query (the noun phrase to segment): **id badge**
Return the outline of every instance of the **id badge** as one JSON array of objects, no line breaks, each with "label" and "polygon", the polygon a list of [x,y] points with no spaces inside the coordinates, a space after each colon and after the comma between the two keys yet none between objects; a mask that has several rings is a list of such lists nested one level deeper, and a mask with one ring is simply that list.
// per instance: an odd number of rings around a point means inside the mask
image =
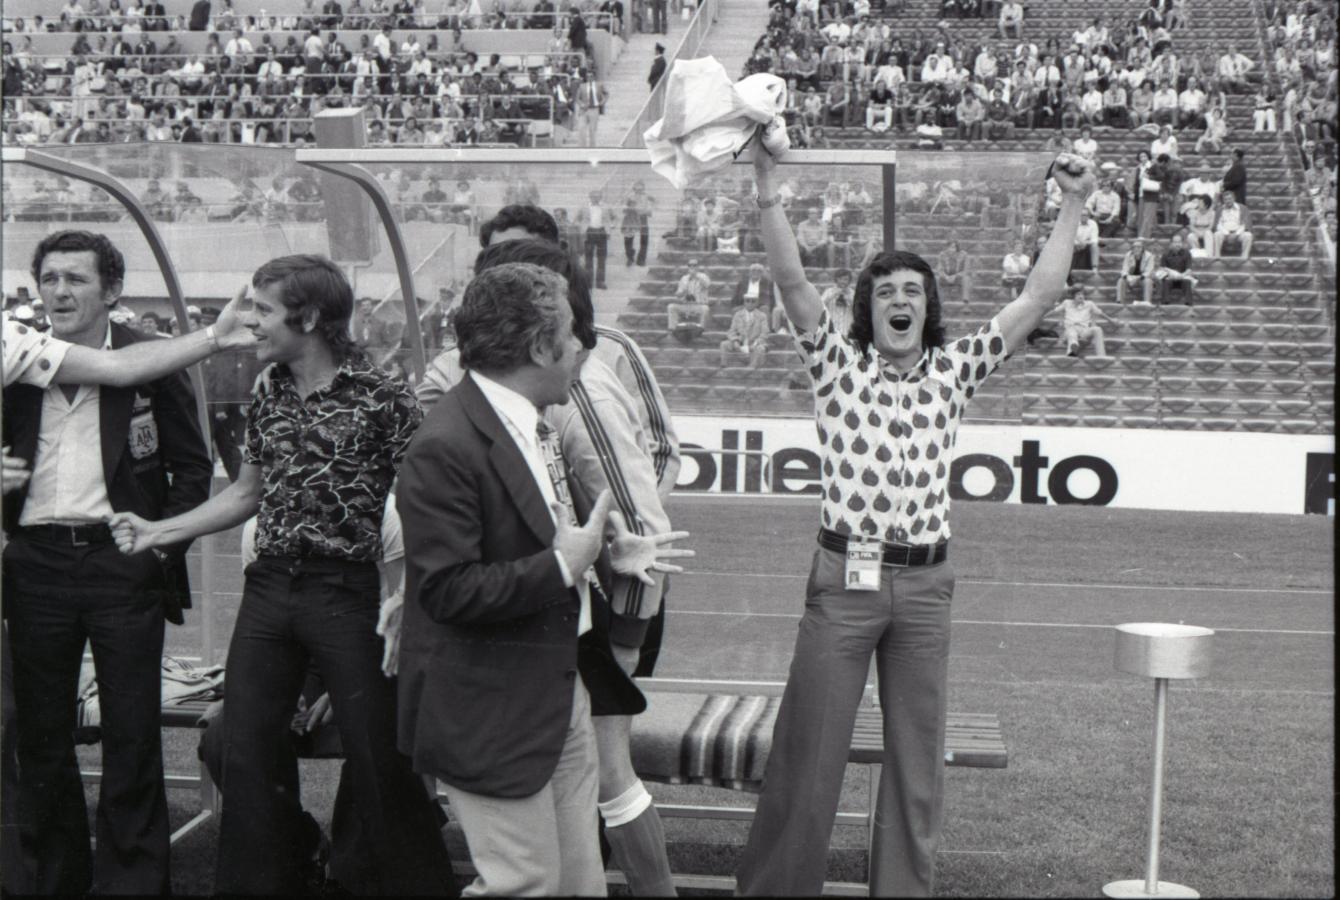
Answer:
[{"label": "id badge", "polygon": [[882,543],[878,540],[864,540],[854,537],[848,537],[847,556],[844,582],[847,590],[862,591],[878,591],[880,586],[882,555]]}]

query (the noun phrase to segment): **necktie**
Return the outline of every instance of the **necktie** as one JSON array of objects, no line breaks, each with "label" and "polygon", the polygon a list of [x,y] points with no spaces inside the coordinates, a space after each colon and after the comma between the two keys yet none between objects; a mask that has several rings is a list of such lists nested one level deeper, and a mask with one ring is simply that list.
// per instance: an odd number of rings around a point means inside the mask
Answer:
[{"label": "necktie", "polygon": [[[569,521],[575,527],[579,525],[568,484],[566,465],[562,455],[558,434],[548,423],[541,419],[537,423],[536,436],[542,457],[556,496],[566,509]],[[577,578],[577,586],[584,598],[592,590],[604,597],[593,568],[589,567]]]},{"label": "necktie", "polygon": [[569,520],[575,527],[578,523],[575,509],[568,486],[566,466],[562,454],[557,433],[548,423],[541,419],[537,423],[537,442],[556,496],[566,509],[569,516]]}]

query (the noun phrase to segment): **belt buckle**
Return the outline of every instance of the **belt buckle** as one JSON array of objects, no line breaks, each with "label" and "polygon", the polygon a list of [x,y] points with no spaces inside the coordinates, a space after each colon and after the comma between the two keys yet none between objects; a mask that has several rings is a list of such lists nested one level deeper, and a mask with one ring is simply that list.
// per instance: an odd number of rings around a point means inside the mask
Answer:
[{"label": "belt buckle", "polygon": [[78,530],[79,526],[63,526],[69,529],[70,545],[73,547],[79,547],[88,546],[91,542],[87,540],[80,540],[78,536]]}]

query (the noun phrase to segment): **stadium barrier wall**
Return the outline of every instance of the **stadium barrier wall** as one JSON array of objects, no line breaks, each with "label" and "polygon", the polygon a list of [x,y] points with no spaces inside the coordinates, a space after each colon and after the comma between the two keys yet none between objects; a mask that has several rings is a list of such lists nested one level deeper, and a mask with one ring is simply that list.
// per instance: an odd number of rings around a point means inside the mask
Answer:
[{"label": "stadium barrier wall", "polygon": [[[1140,509],[1215,512],[1334,515],[1334,436],[1039,426],[966,423],[960,428],[951,476],[951,499],[1034,504],[1081,504]],[[753,418],[677,415],[674,423],[684,448],[677,492],[690,493],[806,496],[819,494],[821,457],[812,418]]]}]

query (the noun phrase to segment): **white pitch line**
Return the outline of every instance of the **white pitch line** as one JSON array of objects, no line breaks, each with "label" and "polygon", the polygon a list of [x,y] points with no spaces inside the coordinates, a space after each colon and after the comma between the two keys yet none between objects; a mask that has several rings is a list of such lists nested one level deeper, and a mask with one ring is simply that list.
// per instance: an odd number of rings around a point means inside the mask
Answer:
[{"label": "white pitch line", "polygon": [[[951,625],[971,625],[1064,628],[1108,629],[1117,627],[1110,624],[974,620],[951,619]],[[799,619],[802,615],[793,613],[757,613],[745,611],[727,611],[691,610],[674,607],[669,611],[676,615],[725,616],[756,618],[770,618]],[[1297,635],[1308,636],[1335,636],[1335,631],[1271,629],[1254,629],[1210,626],[1217,631],[1240,633]]]},{"label": "white pitch line", "polygon": [[[959,578],[956,583],[977,585],[1011,587],[1049,587],[1079,589],[1096,589],[1120,591],[1149,591],[1230,593],[1254,595],[1265,594],[1291,594],[1312,595],[1332,597],[1335,591],[1323,589],[1283,589],[1204,586],[1128,585],[1045,582],[1004,581]],[[676,578],[688,576],[807,580],[808,574],[753,573],[686,571],[676,574]]]}]

